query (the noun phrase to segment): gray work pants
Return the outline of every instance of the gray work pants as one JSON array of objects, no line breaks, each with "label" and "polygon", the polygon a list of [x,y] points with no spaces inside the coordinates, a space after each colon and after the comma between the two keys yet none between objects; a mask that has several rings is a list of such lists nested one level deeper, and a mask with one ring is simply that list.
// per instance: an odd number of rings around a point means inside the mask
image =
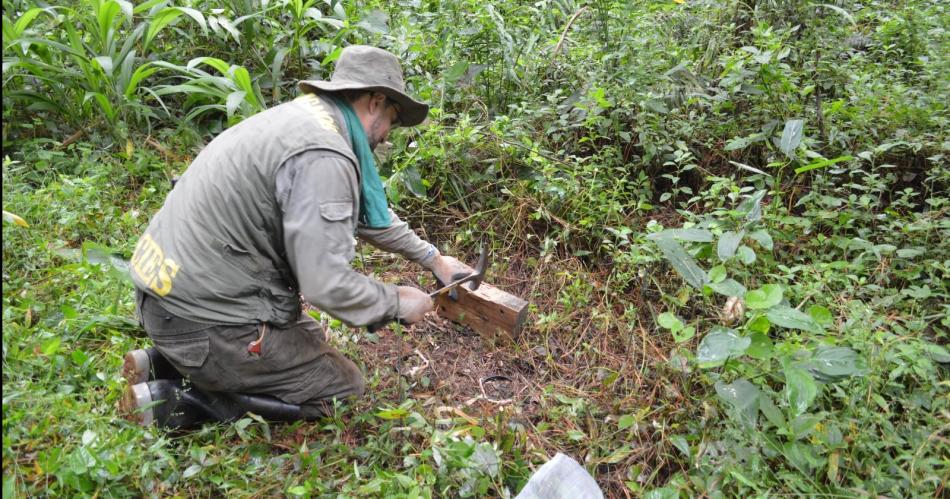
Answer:
[{"label": "gray work pants", "polygon": [[[136,290],[137,308],[142,325],[158,351],[197,387],[204,390],[275,396],[284,402],[300,405],[305,420],[327,414],[331,400],[362,396],[364,390],[364,382],[359,368],[326,342],[323,330],[315,320],[304,312],[295,324],[285,328],[257,325],[216,325],[200,323],[175,316],[161,307],[160,300]],[[259,353],[249,353],[248,344],[261,338],[262,330],[264,334]]]}]

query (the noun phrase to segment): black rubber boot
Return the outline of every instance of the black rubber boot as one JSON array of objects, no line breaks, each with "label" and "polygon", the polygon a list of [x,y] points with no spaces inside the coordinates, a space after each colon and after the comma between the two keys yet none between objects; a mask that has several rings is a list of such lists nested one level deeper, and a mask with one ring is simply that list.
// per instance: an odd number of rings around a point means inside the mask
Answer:
[{"label": "black rubber boot", "polygon": [[241,407],[246,411],[259,415],[269,421],[294,421],[305,419],[300,406],[283,402],[275,397],[264,395],[253,395],[234,393],[222,394],[230,398],[236,404]]},{"label": "black rubber boot", "polygon": [[124,357],[123,368],[123,376],[130,386],[158,379],[179,379],[183,377],[163,355],[154,348],[150,347],[127,352]]},{"label": "black rubber boot", "polygon": [[237,420],[250,411],[272,421],[292,421],[304,419],[299,406],[283,402],[274,397],[262,395],[253,395],[203,391],[181,379],[175,380],[155,380],[130,386],[122,403],[121,410],[129,419],[143,426],[155,425],[159,427],[181,429],[193,428],[210,421],[229,422]]}]

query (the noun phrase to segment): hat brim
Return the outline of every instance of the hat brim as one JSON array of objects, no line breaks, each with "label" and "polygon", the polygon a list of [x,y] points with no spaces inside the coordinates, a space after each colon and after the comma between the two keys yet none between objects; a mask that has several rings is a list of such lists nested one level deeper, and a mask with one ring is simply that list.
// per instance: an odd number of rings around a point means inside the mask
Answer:
[{"label": "hat brim", "polygon": [[361,90],[378,91],[399,104],[400,110],[399,115],[400,125],[406,127],[418,125],[424,121],[428,113],[429,106],[391,87],[368,85],[362,83],[345,81],[335,81],[306,80],[298,82],[298,88],[305,93],[313,93],[317,91],[330,92],[349,90]]}]

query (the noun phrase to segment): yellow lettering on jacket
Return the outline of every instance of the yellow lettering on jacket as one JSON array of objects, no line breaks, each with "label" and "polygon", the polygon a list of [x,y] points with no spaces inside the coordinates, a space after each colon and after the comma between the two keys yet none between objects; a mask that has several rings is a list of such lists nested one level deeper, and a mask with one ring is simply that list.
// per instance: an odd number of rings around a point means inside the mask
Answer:
[{"label": "yellow lettering on jacket", "polygon": [[339,134],[339,130],[332,116],[321,100],[314,94],[305,94],[295,99],[305,105],[305,106],[317,120],[320,125],[324,128]]},{"label": "yellow lettering on jacket", "polygon": [[160,246],[154,241],[150,235],[146,234],[139,239],[130,264],[133,270],[143,283],[160,296],[165,296],[171,292],[174,279],[181,267],[173,260],[165,257],[164,252]]},{"label": "yellow lettering on jacket", "polygon": [[165,296],[172,290],[172,279],[176,276],[180,266],[175,262],[169,259],[165,259],[163,263],[159,268],[157,276],[157,284],[154,279],[150,286],[150,287],[154,292],[160,296]]}]

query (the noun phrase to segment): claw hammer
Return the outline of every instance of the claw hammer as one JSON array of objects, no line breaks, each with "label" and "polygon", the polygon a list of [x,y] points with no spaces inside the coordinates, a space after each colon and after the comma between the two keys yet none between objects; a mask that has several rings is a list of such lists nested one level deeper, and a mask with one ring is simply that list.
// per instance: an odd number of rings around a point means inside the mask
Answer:
[{"label": "claw hammer", "polygon": [[[484,244],[480,248],[480,254],[475,268],[475,272],[458,278],[446,285],[429,294],[430,298],[434,299],[440,295],[454,291],[460,284],[471,283],[466,287],[472,291],[476,290],[482,282],[489,264],[489,260],[487,250]],[[381,322],[369,325],[367,328],[370,333],[374,332],[386,326],[391,321],[381,321]],[[456,297],[450,294],[453,299],[457,299]]]}]

